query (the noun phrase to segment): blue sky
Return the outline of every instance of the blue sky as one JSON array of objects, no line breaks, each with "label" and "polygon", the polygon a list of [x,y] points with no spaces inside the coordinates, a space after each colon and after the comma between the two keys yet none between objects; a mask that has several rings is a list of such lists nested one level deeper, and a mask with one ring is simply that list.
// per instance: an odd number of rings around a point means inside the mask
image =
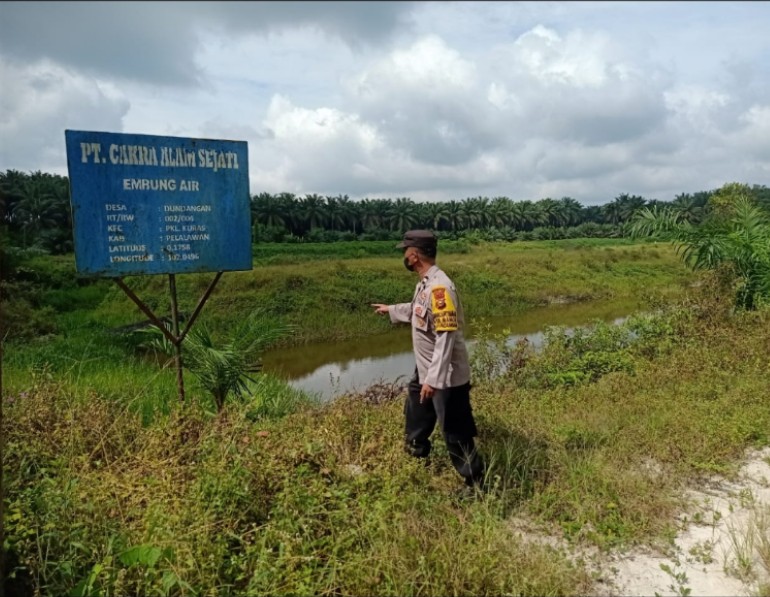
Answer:
[{"label": "blue sky", "polygon": [[718,188],[727,182],[770,185],[770,2],[354,2],[0,2],[0,168],[67,174],[64,129],[73,129],[248,141],[251,192],[346,194],[353,199],[410,197],[417,201],[446,201],[478,196],[530,199],[573,197],[585,205],[605,204],[622,192],[668,201],[680,193]]}]

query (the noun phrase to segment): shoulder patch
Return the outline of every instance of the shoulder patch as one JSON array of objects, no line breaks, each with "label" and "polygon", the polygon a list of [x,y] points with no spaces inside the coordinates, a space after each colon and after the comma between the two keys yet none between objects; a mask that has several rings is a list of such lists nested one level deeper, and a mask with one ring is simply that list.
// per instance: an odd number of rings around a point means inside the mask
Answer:
[{"label": "shoulder patch", "polygon": [[457,312],[451,296],[445,286],[434,286],[431,291],[431,307],[434,323],[434,327],[436,331],[456,331],[458,328],[458,323]]}]

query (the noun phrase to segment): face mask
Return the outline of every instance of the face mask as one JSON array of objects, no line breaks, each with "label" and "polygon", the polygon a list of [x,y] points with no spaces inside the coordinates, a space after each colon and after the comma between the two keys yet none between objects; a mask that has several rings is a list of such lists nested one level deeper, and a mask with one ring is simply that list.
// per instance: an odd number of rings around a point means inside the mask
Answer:
[{"label": "face mask", "polygon": [[414,271],[414,267],[413,265],[409,263],[409,258],[407,257],[405,257],[403,261],[405,266],[407,270],[412,271]]}]

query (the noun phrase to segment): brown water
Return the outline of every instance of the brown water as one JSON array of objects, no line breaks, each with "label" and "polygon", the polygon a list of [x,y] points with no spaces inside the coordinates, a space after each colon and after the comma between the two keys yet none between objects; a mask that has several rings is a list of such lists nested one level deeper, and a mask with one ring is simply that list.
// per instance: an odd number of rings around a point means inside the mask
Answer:
[{"label": "brown water", "polygon": [[[389,333],[340,342],[320,343],[269,352],[262,356],[264,371],[279,375],[287,380],[291,385],[327,400],[346,392],[362,390],[375,383],[384,382],[406,381],[414,369],[410,329],[405,325],[397,325]],[[467,335],[472,353],[474,332],[489,323],[493,331],[510,330],[509,342],[525,337],[536,346],[541,343],[545,328],[556,325],[570,327],[586,325],[598,319],[607,322],[620,321],[640,308],[636,300],[621,300],[555,305],[533,309],[514,316],[493,318],[482,321],[469,320]]]}]

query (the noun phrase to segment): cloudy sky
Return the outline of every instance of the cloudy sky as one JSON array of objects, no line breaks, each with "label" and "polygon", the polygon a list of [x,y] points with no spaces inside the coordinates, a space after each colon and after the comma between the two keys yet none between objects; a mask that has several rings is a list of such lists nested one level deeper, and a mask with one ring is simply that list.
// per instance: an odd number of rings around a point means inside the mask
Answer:
[{"label": "cloudy sky", "polygon": [[715,189],[727,182],[770,185],[770,2],[309,2],[0,2],[0,169],[66,174],[65,129],[248,141],[250,192],[348,194],[352,199],[409,197],[423,201],[505,196],[514,200],[571,197],[586,205],[606,204],[622,192],[668,201],[680,193]]}]

